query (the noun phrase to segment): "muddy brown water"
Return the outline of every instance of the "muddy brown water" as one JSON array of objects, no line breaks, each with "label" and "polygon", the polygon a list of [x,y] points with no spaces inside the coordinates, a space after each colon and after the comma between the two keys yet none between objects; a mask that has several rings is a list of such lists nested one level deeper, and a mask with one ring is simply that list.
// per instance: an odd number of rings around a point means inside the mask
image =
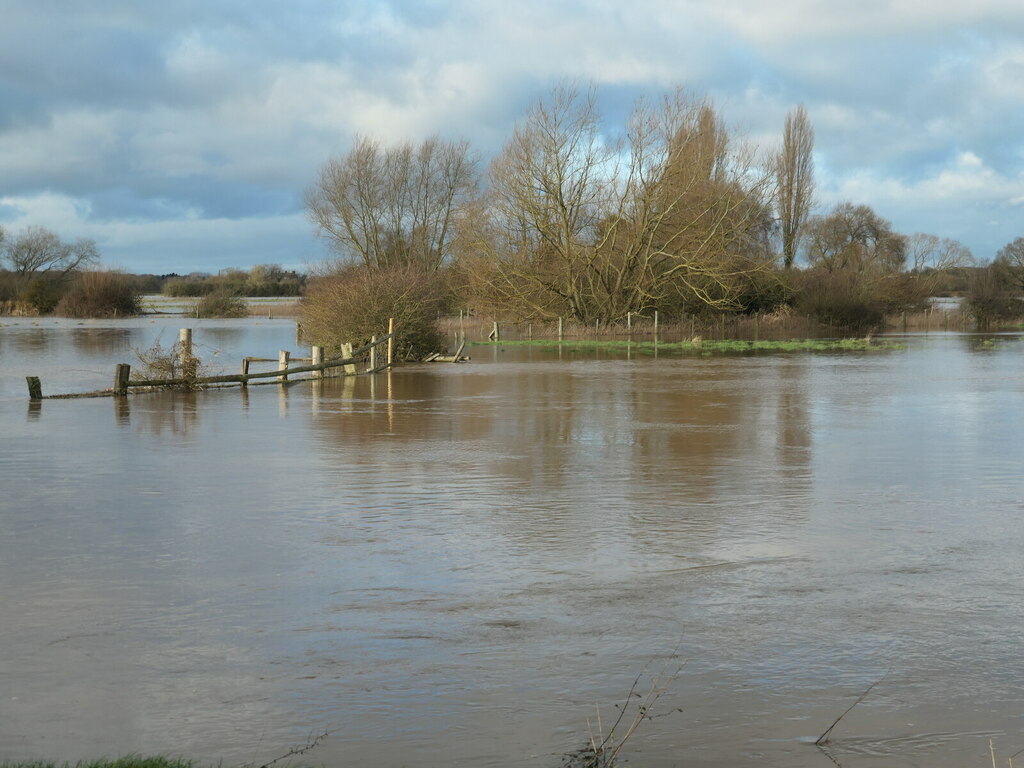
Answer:
[{"label": "muddy brown water", "polygon": [[[623,753],[636,766],[985,766],[990,738],[1004,757],[1024,747],[1024,480],[1024,343],[1019,336],[911,335],[902,350],[882,353],[626,359],[588,351],[473,347],[471,364],[408,367],[376,377],[206,392],[27,404],[24,375],[40,375],[45,393],[109,385],[114,365],[158,336],[173,342],[180,319],[77,323],[0,319],[0,489],[0,759],[67,760],[132,752],[182,754],[206,762],[261,764],[328,733],[301,761],[314,765],[551,766],[613,720],[635,678],[664,692]],[[241,355],[299,354],[289,321],[196,322],[195,341],[214,365],[233,372]],[[827,755],[812,743],[868,686],[881,681],[837,726]]]}]

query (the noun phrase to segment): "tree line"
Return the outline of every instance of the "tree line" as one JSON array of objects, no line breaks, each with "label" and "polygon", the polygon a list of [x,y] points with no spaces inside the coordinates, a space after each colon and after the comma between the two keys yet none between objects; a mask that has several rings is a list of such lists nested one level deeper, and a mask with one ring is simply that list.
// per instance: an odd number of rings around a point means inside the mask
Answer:
[{"label": "tree line", "polygon": [[[657,311],[666,317],[726,312],[753,313],[788,307],[834,326],[860,330],[877,325],[885,314],[926,308],[928,299],[972,271],[974,258],[962,243],[924,233],[904,235],[868,206],[845,201],[824,212],[815,212],[814,131],[804,106],[796,106],[786,117],[778,147],[765,153],[739,138],[710,100],[677,89],[656,100],[639,100],[623,126],[611,131],[602,118],[595,89],[563,85],[535,103],[516,125],[501,151],[486,166],[466,141],[434,137],[392,146],[361,136],[347,153],[327,161],[307,195],[307,207],[317,232],[329,241],[337,257],[310,292],[308,325],[334,335],[387,296],[368,297],[336,283],[371,284],[361,273],[377,274],[399,295],[414,282],[426,316],[447,303],[526,320],[565,319],[612,322]],[[319,293],[334,306],[351,306],[351,311],[326,312],[316,306]]]},{"label": "tree line", "polygon": [[144,294],[162,293],[169,296],[207,298],[223,300],[246,296],[300,296],[305,288],[306,275],[274,264],[257,265],[248,270],[226,269],[215,275],[207,273],[175,274],[132,274],[98,268],[100,254],[95,241],[88,239],[65,241],[56,233],[42,226],[29,226],[18,233],[9,233],[0,226],[0,312],[9,313],[55,314],[76,317],[122,316],[136,314],[141,310],[140,298]]}]

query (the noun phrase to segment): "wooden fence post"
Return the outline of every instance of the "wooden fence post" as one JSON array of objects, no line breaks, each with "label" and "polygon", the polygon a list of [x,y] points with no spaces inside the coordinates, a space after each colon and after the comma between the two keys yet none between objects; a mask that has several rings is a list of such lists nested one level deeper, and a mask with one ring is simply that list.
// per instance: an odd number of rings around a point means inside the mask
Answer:
[{"label": "wooden fence post", "polygon": [[654,334],[657,338],[659,322],[658,311],[654,309]]},{"label": "wooden fence post", "polygon": [[182,378],[194,378],[197,373],[197,367],[196,360],[193,354],[192,335],[192,329],[188,328],[182,328],[179,332],[179,366]]},{"label": "wooden fence post", "polygon": [[[321,365],[324,361],[324,349],[320,346],[311,346],[311,363],[314,365]],[[325,370],[322,369],[314,372],[314,378],[321,379],[325,377]]]},{"label": "wooden fence post", "polygon": [[388,333],[390,337],[388,340],[387,349],[387,365],[389,368],[393,365],[394,357],[394,319],[389,317],[388,326]]},{"label": "wooden fence post", "polygon": [[26,376],[30,400],[37,401],[42,399],[41,384],[39,377],[31,376]]},{"label": "wooden fence post", "polygon": [[[278,367],[278,371],[287,371],[289,366],[290,354],[289,350],[279,350]],[[283,373],[280,378],[281,383],[288,380],[287,373]]]},{"label": "wooden fence post", "polygon": [[492,329],[488,337],[489,341],[497,342],[500,340],[499,327],[498,322],[494,320]]},{"label": "wooden fence post", "polygon": [[[341,346],[341,354],[343,359],[351,359],[353,348],[351,343],[343,343]],[[357,373],[355,363],[343,365],[344,371],[346,375],[353,375]]]},{"label": "wooden fence post", "polygon": [[378,336],[374,335],[370,337],[372,345],[369,354],[369,366],[368,370],[373,371],[377,366],[377,349],[376,345]]},{"label": "wooden fence post", "polygon": [[130,364],[121,363],[116,365],[113,388],[113,396],[126,396],[127,392],[130,375]]},{"label": "wooden fence post", "polygon": [[558,340],[561,341],[563,340],[563,318],[559,316],[558,321]]},{"label": "wooden fence post", "polygon": [[[246,378],[249,374],[250,364],[251,361],[249,357],[242,358],[241,371],[241,375]],[[243,379],[240,383],[243,388],[247,387],[247,379]]]}]

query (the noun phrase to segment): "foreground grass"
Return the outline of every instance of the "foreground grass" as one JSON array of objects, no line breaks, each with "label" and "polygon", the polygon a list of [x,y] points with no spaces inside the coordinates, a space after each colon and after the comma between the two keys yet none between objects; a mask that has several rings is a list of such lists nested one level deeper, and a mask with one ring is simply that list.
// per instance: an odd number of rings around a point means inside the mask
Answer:
[{"label": "foreground grass", "polygon": [[494,346],[529,346],[543,348],[554,348],[586,350],[629,351],[642,354],[667,353],[699,355],[749,353],[754,352],[819,352],[842,351],[874,351],[899,349],[904,346],[894,341],[865,338],[845,338],[841,339],[803,339],[781,340],[705,340],[674,342],[635,341],[613,340],[604,341],[582,340],[568,340],[560,342],[556,340],[481,342],[475,344]]},{"label": "foreground grass", "polygon": [[180,758],[173,758],[162,756],[147,756],[129,755],[114,759],[102,758],[90,761],[68,762],[58,763],[43,761],[30,761],[0,762],[0,768],[196,768],[194,761]]}]

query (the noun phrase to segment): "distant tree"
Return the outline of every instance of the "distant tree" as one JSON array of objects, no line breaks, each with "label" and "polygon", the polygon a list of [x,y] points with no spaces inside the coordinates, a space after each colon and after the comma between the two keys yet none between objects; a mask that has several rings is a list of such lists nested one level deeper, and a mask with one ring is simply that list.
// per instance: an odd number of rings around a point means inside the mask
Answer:
[{"label": "distant tree", "polygon": [[321,170],[319,179],[307,193],[307,208],[317,229],[343,258],[374,268],[411,264],[427,271],[435,271],[449,259],[454,233],[454,219],[457,208],[474,193],[477,181],[476,164],[465,141],[456,142],[430,138],[415,146],[411,142],[385,149],[378,140],[363,137],[345,156],[329,160]]},{"label": "distant tree", "polygon": [[42,272],[56,273],[56,277],[62,277],[77,269],[90,265],[98,261],[99,255],[95,242],[90,239],[80,239],[73,243],[65,243],[55,232],[40,226],[30,226],[18,235],[10,238],[0,238],[0,254],[13,271],[23,278],[29,279]]},{"label": "distant tree", "polygon": [[958,241],[925,233],[916,233],[906,238],[906,254],[905,271],[898,275],[890,275],[887,304],[890,310],[907,311],[926,308],[930,298],[938,294],[949,281],[952,272],[974,265],[974,258],[969,249]]},{"label": "distant tree", "polygon": [[999,273],[999,268],[995,263],[988,266],[972,270],[968,282],[968,288],[964,303],[964,311],[977,323],[979,330],[987,330],[992,324],[1020,316],[1021,312],[1021,303],[1009,295]]},{"label": "distant tree", "polygon": [[934,234],[916,233],[907,238],[907,250],[906,267],[909,272],[916,274],[924,274],[949,270],[973,265],[974,259],[970,249],[958,241],[950,238],[940,238]]},{"label": "distant tree", "polygon": [[889,273],[898,271],[905,266],[907,255],[907,238],[893,231],[891,223],[878,215],[868,206],[842,202],[827,215],[810,218],[806,228],[806,247],[808,260],[812,267],[818,267],[830,271],[840,271]]},{"label": "distant tree", "polygon": [[1019,292],[1024,291],[1024,237],[1018,237],[998,251],[994,263],[999,278],[1015,291]]},{"label": "distant tree", "polygon": [[799,105],[786,116],[783,138],[783,145],[775,159],[775,171],[778,200],[778,216],[782,239],[784,265],[787,269],[793,266],[803,228],[809,216],[814,194],[813,162],[814,132],[803,105]]}]

